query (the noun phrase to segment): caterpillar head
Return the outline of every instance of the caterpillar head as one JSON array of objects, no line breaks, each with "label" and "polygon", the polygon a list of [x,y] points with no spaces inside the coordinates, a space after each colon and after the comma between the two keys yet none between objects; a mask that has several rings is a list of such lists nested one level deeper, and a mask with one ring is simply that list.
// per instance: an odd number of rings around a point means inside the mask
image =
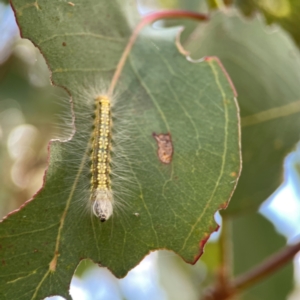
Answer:
[{"label": "caterpillar head", "polygon": [[99,190],[101,191],[96,191],[95,196],[95,198],[93,206],[93,213],[98,217],[101,222],[104,222],[109,219],[113,212],[113,200],[111,191],[105,190]]}]

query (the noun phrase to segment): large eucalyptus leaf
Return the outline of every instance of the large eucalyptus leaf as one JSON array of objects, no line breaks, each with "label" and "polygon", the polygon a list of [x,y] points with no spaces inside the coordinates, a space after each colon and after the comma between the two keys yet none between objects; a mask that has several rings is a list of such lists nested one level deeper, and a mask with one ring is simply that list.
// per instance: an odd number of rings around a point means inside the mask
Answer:
[{"label": "large eucalyptus leaf", "polygon": [[[109,268],[117,277],[122,277],[142,259],[149,251],[162,248],[170,249],[177,253],[187,262],[194,263],[199,257],[209,235],[216,227],[213,217],[214,212],[227,203],[236,184],[240,166],[239,143],[238,111],[231,85],[216,59],[210,58],[201,63],[192,63],[179,53],[175,45],[176,29],[161,30],[145,29],[139,36],[131,51],[117,85],[116,101],[113,108],[116,112],[112,134],[112,189],[122,205],[107,222],[102,223],[90,213],[89,203],[90,195],[90,144],[94,113],[92,93],[109,84],[131,32],[127,16],[137,19],[129,1],[78,1],[73,5],[60,1],[45,1],[31,2],[16,0],[13,4],[23,36],[31,39],[42,51],[52,72],[53,83],[66,88],[72,96],[76,132],[68,142],[53,141],[50,146],[49,166],[45,176],[45,184],[39,193],[21,209],[5,218],[0,227],[0,254],[1,260],[0,299],[38,299],[55,294],[70,299],[68,288],[73,273],[80,259],[87,258]],[[171,133],[174,150],[171,164],[162,164],[157,155],[157,145],[152,133]]]},{"label": "large eucalyptus leaf", "polygon": [[258,18],[250,22],[235,14],[227,14],[217,13],[212,18],[211,22],[206,25],[200,25],[186,41],[185,45],[191,50],[193,57],[199,58],[205,55],[218,55],[233,80],[239,96],[239,105],[241,110],[242,124],[242,137],[243,169],[238,185],[228,209],[223,212],[228,214],[245,213],[255,209],[275,191],[282,181],[283,175],[283,161],[286,154],[292,149],[299,139],[300,114],[300,56],[297,48],[286,34],[279,27],[275,33],[268,32],[263,23]]},{"label": "large eucalyptus leaf", "polygon": [[242,10],[245,15],[253,15],[255,11],[259,11],[263,13],[265,17],[268,24],[275,23],[280,24],[293,38],[298,46],[300,45],[300,31],[299,27],[300,9],[300,2],[297,0],[237,0],[231,1],[236,5]]}]

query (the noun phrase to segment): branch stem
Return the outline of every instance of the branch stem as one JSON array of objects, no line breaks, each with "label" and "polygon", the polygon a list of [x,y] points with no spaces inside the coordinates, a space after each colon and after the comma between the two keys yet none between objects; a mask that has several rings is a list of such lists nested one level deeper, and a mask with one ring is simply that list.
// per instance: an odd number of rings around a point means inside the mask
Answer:
[{"label": "branch stem", "polygon": [[235,280],[234,278],[232,285],[234,289],[243,289],[250,286],[271,274],[283,266],[293,258],[297,253],[300,249],[300,241],[296,245],[288,246],[276,253],[272,255],[260,264],[247,272],[238,276]]},{"label": "branch stem", "polygon": [[221,229],[222,229],[220,237],[220,245],[221,259],[220,266],[221,264],[220,270],[220,274],[219,274],[223,280],[228,280],[228,278],[231,278],[232,274],[231,265],[232,267],[232,245],[231,232],[232,234],[231,223],[229,219],[230,218],[223,217]]},{"label": "branch stem", "polygon": [[224,300],[232,298],[237,292],[255,284],[257,282],[272,274],[287,263],[294,258],[294,257],[300,250],[300,241],[296,245],[288,246],[276,253],[272,255],[264,261],[259,265],[239,276],[231,281],[229,281],[225,284],[220,285],[218,282],[214,287],[208,289],[206,293],[202,299],[209,300]]}]

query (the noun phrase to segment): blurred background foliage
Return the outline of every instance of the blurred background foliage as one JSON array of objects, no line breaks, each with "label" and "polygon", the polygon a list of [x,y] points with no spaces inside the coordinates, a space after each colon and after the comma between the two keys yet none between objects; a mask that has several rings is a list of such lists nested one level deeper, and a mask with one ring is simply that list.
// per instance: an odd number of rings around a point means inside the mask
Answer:
[{"label": "blurred background foliage", "polygon": [[[213,234],[206,246],[204,254],[195,266],[188,265],[172,252],[160,251],[150,254],[122,280],[115,279],[107,269],[100,268],[88,260],[81,262],[72,281],[71,292],[73,299],[186,299],[190,300],[199,299],[206,288],[216,280],[219,266],[224,259],[224,246],[231,265],[230,274],[235,275],[243,273],[286,245],[299,240],[300,222],[299,182],[300,178],[300,148],[296,150],[296,143],[299,139],[298,114],[264,127],[243,129],[243,147],[250,153],[243,152],[247,173],[243,173],[239,186],[229,207],[222,220],[217,212],[216,219],[224,228],[221,239],[219,233]],[[160,8],[171,9],[182,8],[206,13],[213,9],[212,20],[205,24],[196,24],[191,21],[158,21],[154,27],[184,25],[186,29],[181,36],[181,41],[194,59],[198,59],[205,55],[216,55],[221,58],[238,91],[242,118],[262,108],[268,108],[274,104],[287,103],[300,100],[300,56],[298,47],[300,43],[300,29],[298,23],[300,12],[300,1],[294,0],[141,0],[138,2],[141,15]],[[41,54],[29,41],[20,39],[19,32],[11,9],[6,1],[0,1],[0,214],[1,218],[29,199],[42,186],[43,174],[47,164],[47,146],[50,138],[69,137],[71,124],[64,124],[62,116],[70,112],[67,92],[60,88],[51,86],[48,68]],[[296,257],[293,265],[289,264],[265,280],[241,294],[238,299],[300,300],[300,260]],[[282,161],[288,150],[292,152]],[[257,186],[262,187],[258,194]],[[255,155],[263,152],[264,156]]]}]

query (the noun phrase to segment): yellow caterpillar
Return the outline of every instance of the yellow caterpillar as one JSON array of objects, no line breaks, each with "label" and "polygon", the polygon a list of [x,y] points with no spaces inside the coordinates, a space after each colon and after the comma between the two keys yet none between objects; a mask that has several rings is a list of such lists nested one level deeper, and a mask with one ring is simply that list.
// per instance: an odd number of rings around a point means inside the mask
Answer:
[{"label": "yellow caterpillar", "polygon": [[112,119],[111,116],[111,100],[106,96],[100,96],[95,99],[95,115],[93,136],[91,162],[91,172],[92,176],[91,181],[91,200],[93,204],[93,212],[100,220],[102,222],[106,221],[113,213],[113,203],[114,201],[111,186],[110,176],[111,170],[110,166],[111,136]]}]

